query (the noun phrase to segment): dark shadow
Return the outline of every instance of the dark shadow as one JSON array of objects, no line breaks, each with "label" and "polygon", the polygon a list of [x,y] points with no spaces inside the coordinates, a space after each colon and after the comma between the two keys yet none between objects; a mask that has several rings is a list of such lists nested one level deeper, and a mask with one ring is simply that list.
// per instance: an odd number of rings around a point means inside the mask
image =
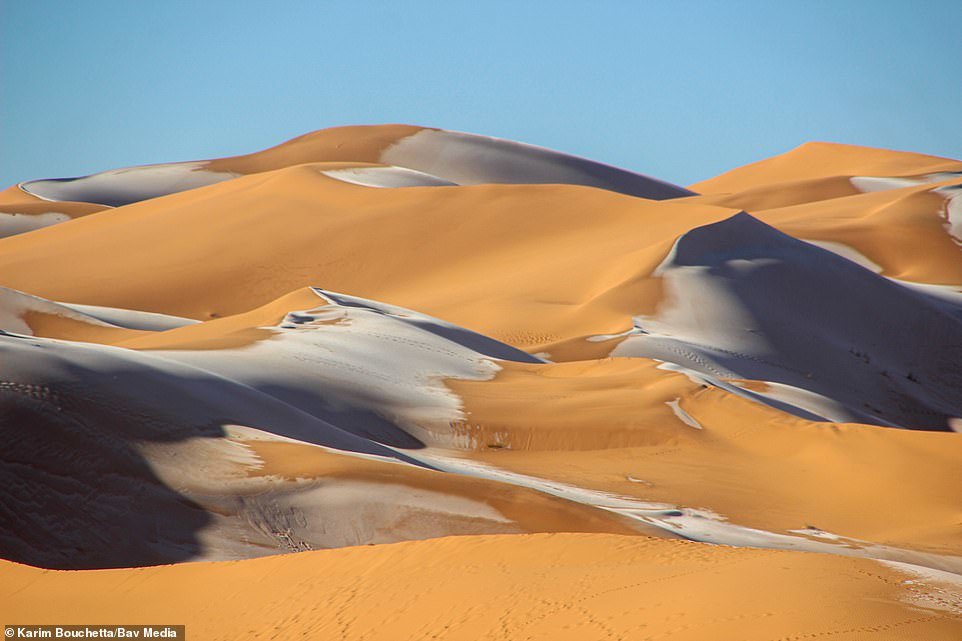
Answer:
[{"label": "dark shadow", "polygon": [[[61,569],[79,569],[140,566],[189,560],[202,552],[196,533],[210,523],[210,517],[203,508],[162,483],[129,440],[157,438],[149,423],[161,420],[160,416],[142,423],[145,416],[127,416],[53,385],[0,383],[0,438],[4,444],[0,461],[0,557],[29,565]],[[196,435],[214,435],[210,429],[196,429]]]},{"label": "dark shadow", "polygon": [[428,317],[408,316],[397,315],[379,307],[377,301],[369,301],[348,296],[318,288],[313,288],[316,292],[340,306],[361,309],[388,316],[402,322],[416,327],[488,357],[508,361],[537,364],[545,361],[517,348],[468,329],[454,325],[446,324],[442,321]]},{"label": "dark shadow", "polygon": [[420,449],[426,446],[419,440],[391,421],[370,410],[346,405],[342,410],[333,406],[322,396],[300,389],[267,384],[253,386],[259,391],[309,414],[339,429],[369,441],[404,449]]},{"label": "dark shadow", "polygon": [[681,238],[676,246],[675,265],[705,266],[715,285],[737,298],[755,325],[750,329],[767,343],[767,352],[748,356],[714,350],[711,355],[718,363],[745,378],[789,384],[839,401],[871,423],[916,429],[948,431],[948,418],[962,416],[962,325],[950,304],[889,280],[838,255],[782,233],[743,212],[725,221],[694,229]]},{"label": "dark shadow", "polygon": [[350,433],[254,389],[199,369],[146,354],[111,348],[0,333],[0,436],[4,445],[0,457],[0,557],[42,567],[68,569],[140,566],[189,560],[203,552],[198,533],[212,521],[205,509],[161,480],[138,448],[143,444],[180,442],[192,438],[223,438],[223,425],[238,424],[336,449],[395,458],[414,465],[428,467],[378,443]]}]

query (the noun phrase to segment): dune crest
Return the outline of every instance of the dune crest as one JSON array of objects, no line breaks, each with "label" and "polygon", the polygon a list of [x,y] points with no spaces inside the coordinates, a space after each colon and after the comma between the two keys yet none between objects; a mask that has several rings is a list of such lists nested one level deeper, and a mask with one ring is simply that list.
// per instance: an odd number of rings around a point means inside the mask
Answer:
[{"label": "dune crest", "polygon": [[[931,429],[948,429],[947,420],[962,414],[962,401],[957,392],[962,374],[954,346],[962,343],[962,307],[884,278],[840,256],[784,234],[743,212],[730,219],[695,229],[682,236],[654,274],[665,280],[668,298],[657,316],[636,316],[633,329],[616,344],[612,356],[644,356],[672,363],[709,379],[748,379],[808,391],[799,413],[809,418]],[[779,403],[784,410],[792,404],[786,394],[759,395]],[[866,318],[885,319],[885,326],[865,322]]]},{"label": "dune crest", "polygon": [[[217,183],[240,176],[312,162],[352,161],[363,164],[382,164],[388,167],[332,170],[335,177],[360,185],[387,187],[467,185],[493,183],[519,183],[580,184],[658,200],[694,195],[691,191],[663,181],[560,152],[506,140],[471,134],[414,127],[385,125],[365,128],[347,127],[315,132],[252,155],[209,161],[197,161],[151,165],[112,170],[82,177],[33,180],[20,183],[19,189],[44,201],[69,201],[116,207]],[[351,141],[345,150],[344,139]]]}]

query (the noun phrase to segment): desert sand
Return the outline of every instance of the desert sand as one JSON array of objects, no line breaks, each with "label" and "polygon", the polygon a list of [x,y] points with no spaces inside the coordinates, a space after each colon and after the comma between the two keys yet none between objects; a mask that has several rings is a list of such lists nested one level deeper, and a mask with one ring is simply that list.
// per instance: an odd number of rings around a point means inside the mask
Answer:
[{"label": "desert sand", "polygon": [[62,607],[77,608],[72,621],[88,623],[159,620],[184,622],[193,638],[216,639],[314,638],[319,639],[533,639],[579,641],[585,639],[745,639],[847,638],[956,639],[960,624],[949,608],[958,607],[958,597],[945,577],[921,577],[903,568],[835,556],[708,546],[685,542],[610,535],[555,534],[466,537],[302,553],[240,562],[183,564],[140,569],[57,573],[3,562],[4,588],[13,594],[1,607],[37,623],[62,621]]},{"label": "desert sand", "polygon": [[392,125],[322,130],[247,156],[110,170],[84,178],[30,180],[0,192],[0,426],[5,444],[0,474],[0,623],[184,623],[191,638],[498,639],[956,639],[962,636],[962,346],[962,162],[902,152],[816,142],[688,187],[522,143],[427,128]]}]

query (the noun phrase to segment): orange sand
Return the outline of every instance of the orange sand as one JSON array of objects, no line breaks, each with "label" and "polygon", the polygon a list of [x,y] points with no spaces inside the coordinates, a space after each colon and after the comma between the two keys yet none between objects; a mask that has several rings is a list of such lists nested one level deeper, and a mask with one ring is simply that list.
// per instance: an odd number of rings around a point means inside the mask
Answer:
[{"label": "orange sand", "polygon": [[185,623],[188,639],[288,639],[299,638],[384,641],[523,639],[553,641],[675,639],[681,641],[815,638],[950,641],[962,635],[962,619],[943,608],[951,606],[952,596],[930,597],[911,581],[915,578],[872,561],[803,553],[719,547],[638,537],[560,534],[548,535],[466,537],[295,554],[241,562],[188,564],[129,570],[58,572],[1,563],[0,619],[46,623]]}]

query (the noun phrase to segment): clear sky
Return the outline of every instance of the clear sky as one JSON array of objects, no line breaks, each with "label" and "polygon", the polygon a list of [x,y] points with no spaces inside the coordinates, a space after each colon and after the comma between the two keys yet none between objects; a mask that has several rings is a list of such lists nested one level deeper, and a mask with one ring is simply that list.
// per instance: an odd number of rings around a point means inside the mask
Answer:
[{"label": "clear sky", "polygon": [[702,2],[510,1],[257,2],[242,0],[70,1],[0,0],[0,182],[5,186],[24,179],[69,176],[136,164],[217,157],[258,150],[305,132],[333,125],[402,122],[487,134],[551,147],[686,184],[788,149],[808,140],[826,140],[962,157],[962,0]]}]

